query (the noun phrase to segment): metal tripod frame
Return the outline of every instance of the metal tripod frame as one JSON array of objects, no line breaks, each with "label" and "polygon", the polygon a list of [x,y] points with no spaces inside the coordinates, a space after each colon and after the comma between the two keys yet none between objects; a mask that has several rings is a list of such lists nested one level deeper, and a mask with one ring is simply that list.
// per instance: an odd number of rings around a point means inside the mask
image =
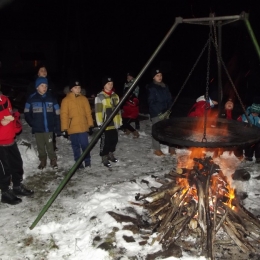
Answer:
[{"label": "metal tripod frame", "polygon": [[[141,70],[130,87],[111,114],[106,120],[100,129],[97,133],[93,138],[86,149],[82,154],[78,160],[72,167],[67,174],[51,197],[41,211],[35,220],[30,227],[30,230],[34,228],[51,205],[76,171],[78,167],[83,161],[85,157],[92,149],[108,125],[114,117],[118,112],[121,106],[126,100],[127,98],[134,89],[137,83],[141,77],[147,69],[158,53],[162,48],[173,32],[179,24],[184,23],[207,25],[211,22],[218,22],[219,39],[221,39],[221,27],[226,24],[240,20],[246,21],[245,23],[259,58],[260,60],[260,49],[255,36],[248,19],[248,14],[243,11],[240,15],[228,16],[224,16],[216,17],[211,15],[210,17],[202,18],[183,19],[182,17],[176,17],[175,22],[165,36],[147,62]],[[219,49],[221,54],[221,41],[219,41]],[[221,75],[218,76],[221,77]]]}]

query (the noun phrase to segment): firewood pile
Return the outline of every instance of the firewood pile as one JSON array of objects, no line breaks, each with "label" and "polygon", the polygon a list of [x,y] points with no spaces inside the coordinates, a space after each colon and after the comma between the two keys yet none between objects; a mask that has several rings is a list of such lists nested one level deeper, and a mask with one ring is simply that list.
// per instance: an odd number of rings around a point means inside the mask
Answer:
[{"label": "firewood pile", "polygon": [[[192,169],[181,168],[173,170],[164,176],[164,178],[156,178],[157,181],[162,184],[159,188],[151,187],[152,191],[147,194],[137,194],[135,198],[138,202],[131,203],[143,207],[149,218],[149,226],[146,221],[145,228],[150,230],[152,234],[156,234],[154,241],[158,241],[165,250],[177,242],[181,235],[186,235],[196,231],[199,235],[197,238],[200,245],[201,254],[210,259],[214,259],[214,246],[219,243],[224,243],[226,242],[217,240],[217,232],[224,232],[230,237],[229,242],[235,244],[245,253],[257,251],[260,240],[260,220],[242,206],[239,200],[235,195],[235,190],[230,187],[226,178],[218,165],[214,163],[212,157],[206,157],[201,159],[193,158],[194,164]],[[139,229],[141,227],[139,222]]]}]

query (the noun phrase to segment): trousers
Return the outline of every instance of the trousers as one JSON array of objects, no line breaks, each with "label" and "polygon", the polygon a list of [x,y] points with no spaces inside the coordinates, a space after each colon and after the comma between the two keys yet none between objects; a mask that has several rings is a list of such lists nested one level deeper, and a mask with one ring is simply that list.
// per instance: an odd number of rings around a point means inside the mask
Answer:
[{"label": "trousers", "polygon": [[107,130],[102,133],[100,143],[100,156],[104,156],[109,154],[109,152],[113,152],[112,153],[116,150],[116,146],[118,141],[118,133],[117,129],[110,129],[112,130]]},{"label": "trousers", "polygon": [[[84,152],[89,144],[88,137],[88,132],[82,132],[84,133],[79,133],[71,134],[70,137],[71,144],[73,151],[74,156],[74,160],[77,161],[80,157],[82,153],[83,152]],[[85,164],[89,164],[91,160],[90,153],[89,153],[85,156],[84,160]]]},{"label": "trousers", "polygon": [[12,181],[14,187],[15,186],[19,186],[23,179],[23,163],[20,152],[18,148],[16,143],[13,144],[9,146],[0,146],[0,188],[3,192],[7,191]]}]

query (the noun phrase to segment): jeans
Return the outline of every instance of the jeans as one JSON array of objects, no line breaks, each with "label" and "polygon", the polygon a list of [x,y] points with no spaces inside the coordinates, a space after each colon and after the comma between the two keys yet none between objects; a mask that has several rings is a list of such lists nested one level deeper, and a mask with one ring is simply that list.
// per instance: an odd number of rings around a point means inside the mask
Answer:
[{"label": "jeans", "polygon": [[[89,144],[88,137],[88,133],[86,132],[82,133],[71,134],[70,137],[71,145],[73,150],[74,158],[75,161],[78,161],[82,153],[83,152],[84,152]],[[84,159],[85,165],[91,164],[90,163],[91,159],[90,154],[89,152],[85,157]]]}]

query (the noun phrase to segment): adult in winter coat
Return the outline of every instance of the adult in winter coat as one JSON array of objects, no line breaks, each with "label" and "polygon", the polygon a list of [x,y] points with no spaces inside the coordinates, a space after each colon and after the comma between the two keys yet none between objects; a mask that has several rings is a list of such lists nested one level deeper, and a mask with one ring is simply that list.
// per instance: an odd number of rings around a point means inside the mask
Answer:
[{"label": "adult in winter coat", "polygon": [[[128,71],[127,74],[126,81],[124,85],[124,92],[125,94],[132,85],[135,79],[134,73],[132,71]],[[139,87],[140,86],[136,85],[132,93],[133,93],[136,98],[138,99],[139,93]],[[140,130],[140,124],[138,116],[134,119],[135,124],[135,128],[136,130]],[[139,99],[138,102],[139,104]]]},{"label": "adult in winter coat", "polygon": [[52,168],[57,169],[57,158],[54,150],[53,143],[53,132],[60,135],[60,109],[58,104],[56,98],[53,97],[51,93],[47,91],[48,87],[48,81],[46,77],[38,77],[35,82],[35,86],[36,92],[29,97],[25,105],[24,113],[26,122],[32,127],[32,132],[35,136],[40,163],[38,167],[41,170],[45,168],[47,163],[47,155],[50,160],[50,164]]},{"label": "adult in winter coat", "polygon": [[[250,123],[258,127],[260,127],[260,116],[259,118],[260,112],[260,104],[253,103],[250,107],[247,108],[246,112],[250,122],[248,122],[247,118],[245,114],[241,115],[237,120],[242,122]],[[255,156],[255,163],[260,163],[260,142],[258,142],[253,145],[247,146],[244,147],[245,155],[245,160],[248,161],[253,161],[253,156]],[[238,157],[243,155],[243,150],[241,149],[237,149],[235,155]]]},{"label": "adult in winter coat", "polygon": [[[81,83],[76,80],[71,80],[68,91],[66,97],[62,100],[61,107],[61,130],[70,136],[70,139],[73,151],[75,162],[79,159],[81,155],[81,150],[84,152],[89,144],[88,139],[88,133],[90,129],[94,126],[93,120],[91,112],[91,108],[88,100],[85,96],[81,94]],[[84,162],[80,166],[80,168],[87,168],[91,167],[91,158],[89,152],[84,159]]]},{"label": "adult in winter coat", "polygon": [[[111,114],[119,102],[119,98],[117,94],[113,91],[113,79],[110,77],[104,77],[102,80],[103,90],[99,93],[95,99],[95,112],[96,122],[99,127],[103,126],[102,125]],[[115,162],[119,161],[114,157],[114,154],[118,140],[118,129],[122,124],[122,117],[119,111],[110,122],[101,136],[100,147],[100,156],[102,157],[102,161],[103,165],[107,167],[111,167],[110,161]]]},{"label": "adult in winter coat", "polygon": [[[8,98],[0,93],[0,180],[1,198],[1,202],[6,203],[13,205],[20,203],[22,200],[16,196],[31,196],[34,192],[28,189],[22,184],[23,176],[23,162],[19,150],[15,141],[16,134],[20,132],[23,126],[19,122],[19,113],[17,112],[13,113],[11,104]],[[12,182],[13,189],[9,188]]]},{"label": "adult in winter coat", "polygon": [[139,101],[135,94],[131,94],[124,104],[122,110],[122,115],[123,125],[122,127],[124,132],[128,135],[131,133],[133,134],[133,138],[137,138],[139,137],[139,133],[138,132],[131,124],[131,122],[136,122],[134,121],[138,118],[139,112]]},{"label": "adult in winter coat", "polygon": [[[147,86],[148,92],[148,101],[150,117],[152,122],[152,124],[154,124],[168,117],[169,115],[169,109],[171,105],[172,97],[171,99],[171,94],[168,87],[162,80],[163,78],[162,73],[160,69],[153,69],[151,74],[154,81]],[[161,151],[161,150],[159,141],[158,141],[152,137],[152,147],[154,150],[154,154],[157,156],[161,156],[165,154]],[[175,154],[175,149],[171,147],[169,149],[169,153],[171,154]]]}]

